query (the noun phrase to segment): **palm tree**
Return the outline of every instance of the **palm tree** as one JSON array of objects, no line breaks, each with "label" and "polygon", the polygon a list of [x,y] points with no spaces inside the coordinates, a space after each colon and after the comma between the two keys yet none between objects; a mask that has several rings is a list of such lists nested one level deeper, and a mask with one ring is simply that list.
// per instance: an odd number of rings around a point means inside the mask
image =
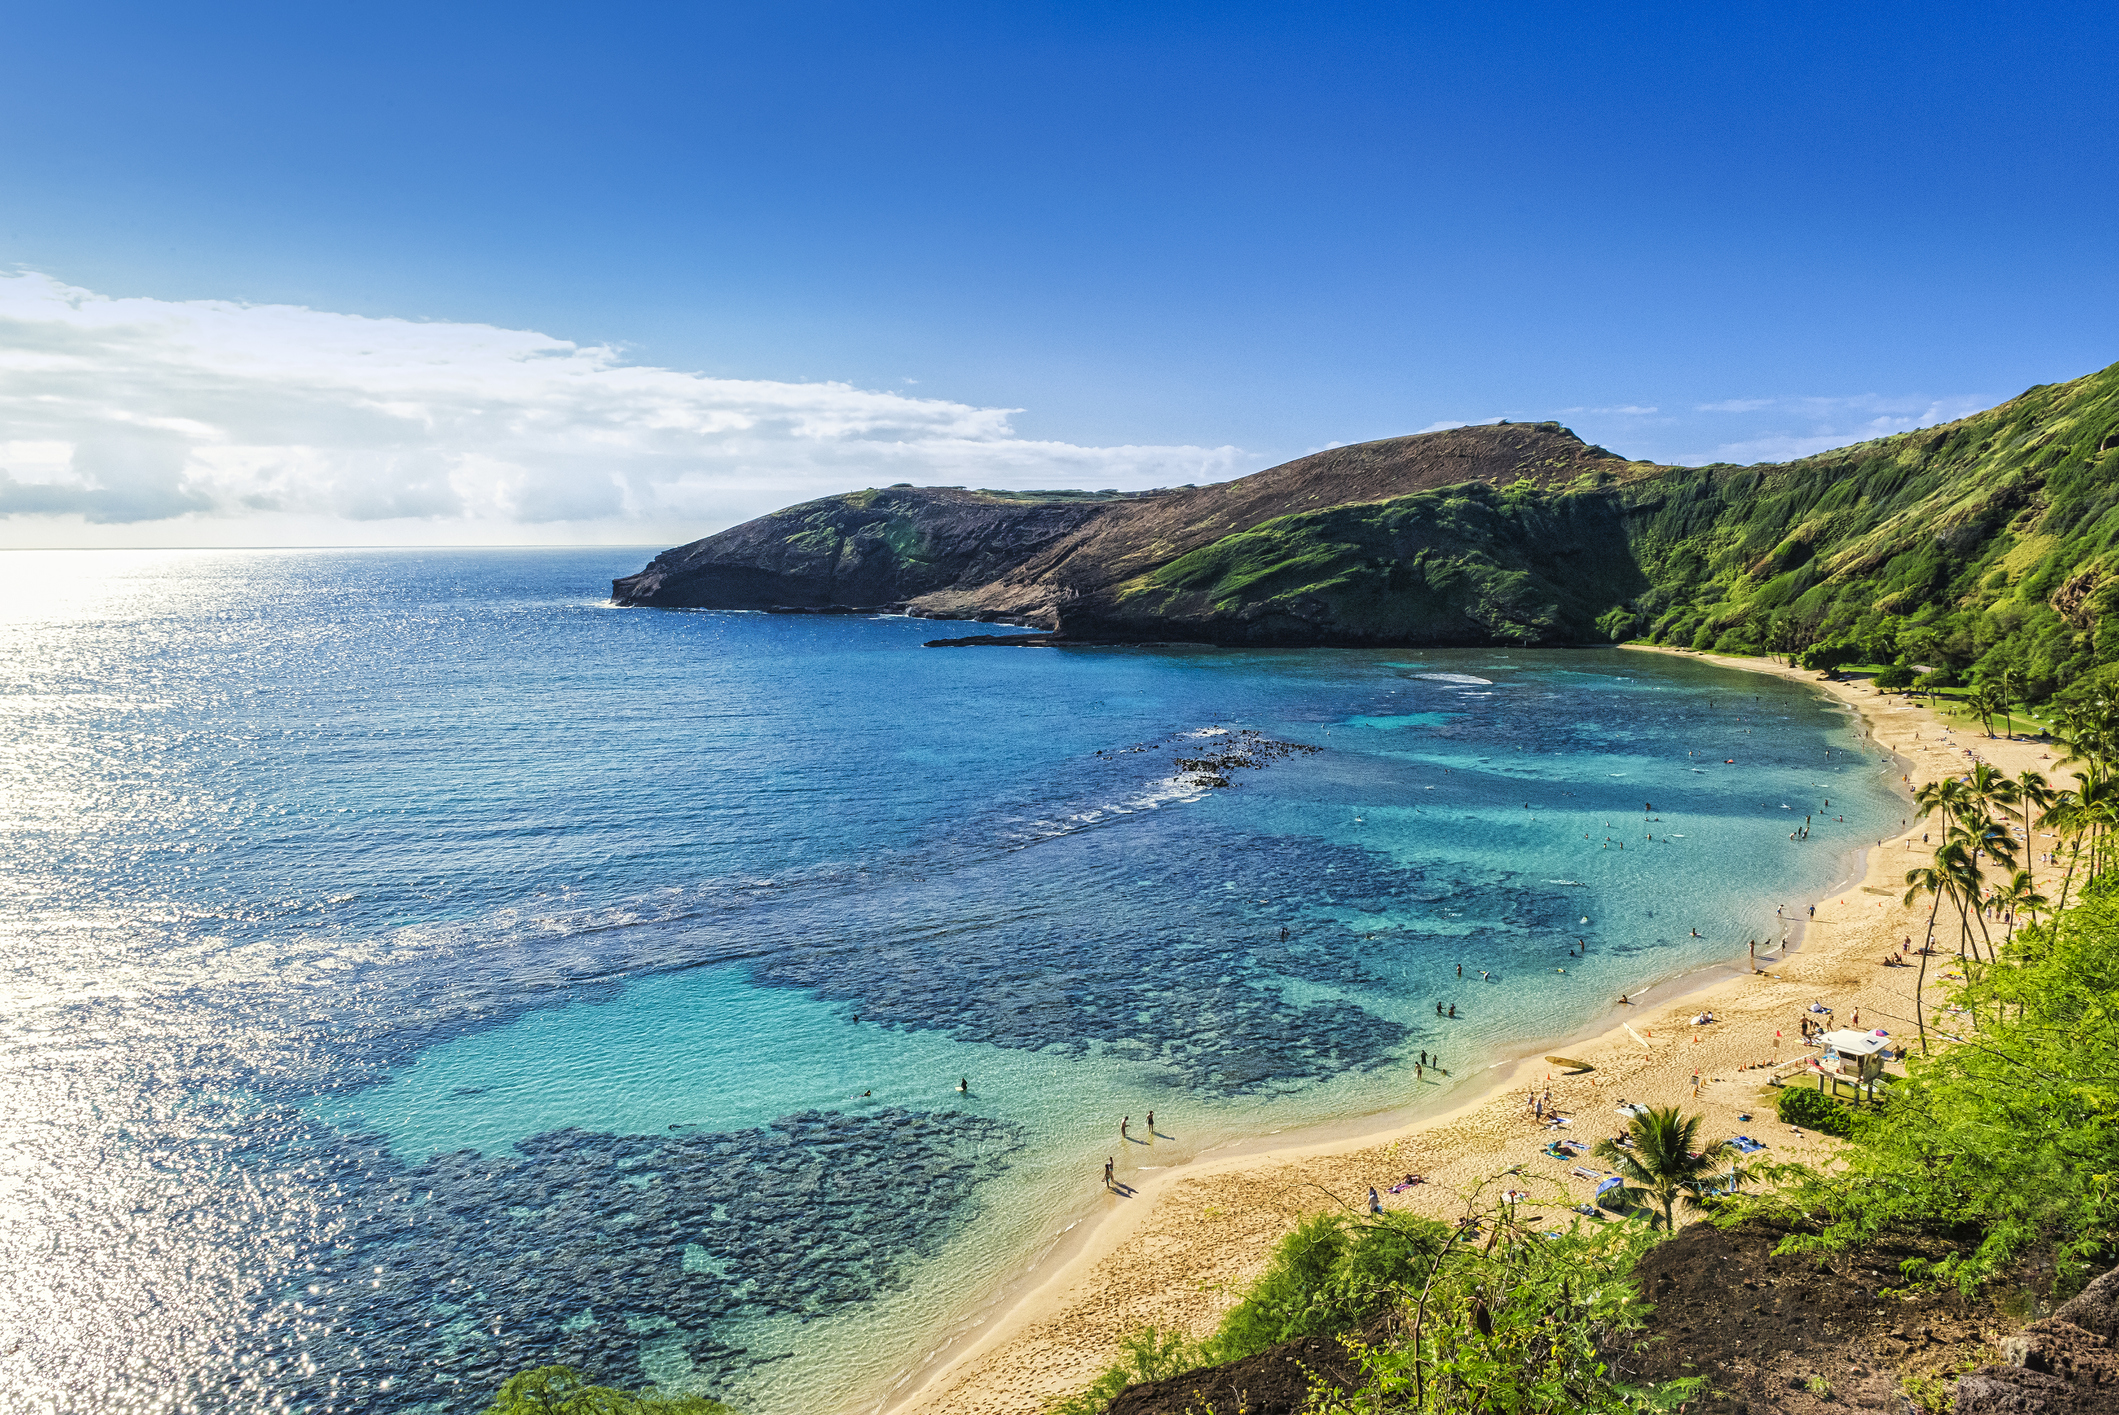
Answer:
[{"label": "palm tree", "polygon": [[1914,793],[1915,803],[1922,815],[1937,814],[1941,830],[1947,835],[1954,817],[1964,814],[1974,803],[1966,782],[1952,777],[1922,784]]},{"label": "palm tree", "polygon": [[1674,1208],[1682,1196],[1688,1209],[1705,1208],[1704,1198],[1709,1191],[1725,1192],[1747,1181],[1750,1175],[1734,1161],[1717,1173],[1719,1163],[1732,1159],[1733,1145],[1725,1139],[1700,1146],[1697,1138],[1703,1116],[1682,1116],[1675,1107],[1653,1107],[1633,1115],[1629,1123],[1630,1150],[1607,1138],[1595,1147],[1593,1155],[1611,1165],[1625,1183],[1626,1197],[1637,1202],[1650,1197],[1661,1208],[1667,1230],[1674,1230]]},{"label": "palm tree", "polygon": [[2036,892],[2030,870],[2025,869],[2015,871],[2006,885],[1998,887],[1991,896],[1992,902],[2007,911],[2009,928],[2005,943],[2012,941],[2016,914],[2020,912],[2032,918],[2047,908],[2050,901]]},{"label": "palm tree", "polygon": [[2035,770],[2026,769],[2015,778],[2016,801],[2023,822],[2027,870],[2035,856],[2032,833],[2033,827],[2032,810],[2035,806],[2041,814],[2051,806],[2056,794],[2043,775]]},{"label": "palm tree", "polygon": [[1997,687],[2002,700],[2002,710],[2005,721],[2005,734],[2013,738],[2012,707],[2017,698],[2018,684],[2018,676],[2014,670],[2004,667],[1997,675]]},{"label": "palm tree", "polygon": [[1933,897],[1916,985],[1916,1017],[1923,1052],[1928,1051],[1925,1036],[1924,984],[1927,961],[1932,952],[1932,943],[1939,906],[1946,894],[1952,893],[1961,871],[1959,858],[1963,848],[1955,843],[1948,843],[1936,851],[1931,865],[1908,870],[1903,879],[1908,887],[1901,902],[1911,908],[1923,892]]}]

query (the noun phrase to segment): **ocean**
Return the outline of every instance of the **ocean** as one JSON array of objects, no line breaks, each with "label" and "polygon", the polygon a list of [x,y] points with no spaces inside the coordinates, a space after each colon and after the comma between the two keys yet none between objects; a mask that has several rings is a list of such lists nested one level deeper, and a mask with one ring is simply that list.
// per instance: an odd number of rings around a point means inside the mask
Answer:
[{"label": "ocean", "polygon": [[16,552],[0,558],[1,928],[7,959],[0,1117],[0,1405],[65,1411],[478,1411],[508,1372],[560,1360],[618,1384],[665,1381],[764,1415],[875,1408],[957,1322],[1097,1209],[1107,1156],[1124,1179],[1248,1137],[1440,1110],[1495,1063],[1595,1026],[1618,996],[1744,957],[1908,814],[1896,778],[1843,709],[1796,683],[1623,650],[921,649],[951,627],[904,619],[610,609],[607,586],[650,549],[549,551]]}]

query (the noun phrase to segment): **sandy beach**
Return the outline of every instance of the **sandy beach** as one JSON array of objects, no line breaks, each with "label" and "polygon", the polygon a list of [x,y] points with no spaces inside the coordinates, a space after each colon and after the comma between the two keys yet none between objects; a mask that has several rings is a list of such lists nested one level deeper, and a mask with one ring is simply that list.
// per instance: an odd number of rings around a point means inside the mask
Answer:
[{"label": "sandy beach", "polygon": [[[1207,1334],[1263,1265],[1274,1241],[1301,1217],[1338,1203],[1360,1208],[1373,1184],[1388,1206],[1442,1219],[1491,1202],[1506,1188],[1526,1189],[1559,1227],[1594,1185],[1540,1151],[1556,1135],[1591,1143],[1620,1129],[1618,1100],[1680,1105],[1706,1113],[1709,1135],[1749,1134],[1771,1147],[1763,1159],[1816,1158],[1837,1141],[1794,1133],[1775,1119],[1766,1066],[1804,1056],[1798,1021],[1813,1001],[1833,1009],[1835,1026],[1882,1027],[1907,1040],[1915,1032],[1914,969],[1884,967],[1881,960],[1909,936],[1919,945],[1927,914],[1900,906],[1904,871],[1919,861],[1921,826],[1907,806],[1910,829],[1863,852],[1844,886],[1815,901],[1815,920],[1802,922],[1809,900],[1790,901],[1791,949],[1761,939],[1756,974],[1742,954],[1623,1007],[1615,1003],[1595,1036],[1566,1044],[1564,1054],[1591,1064],[1589,1074],[1567,1075],[1538,1054],[1494,1067],[1477,1097],[1444,1114],[1357,1139],[1288,1137],[1290,1142],[1196,1161],[1139,1177],[1130,1195],[1112,1195],[1041,1264],[1042,1278],[965,1321],[891,1397],[887,1408],[950,1415],[1035,1415],[1053,1398],[1082,1388],[1114,1359],[1121,1336],[1151,1324]],[[2032,768],[2064,781],[2048,745],[1988,737],[1976,727],[1952,729],[1926,708],[1861,684],[1818,682],[1815,674],[1753,660],[1691,654],[1710,663],[1807,682],[1857,710],[1878,746],[1899,758],[1908,790],[1986,760],[2010,775]],[[1549,1132],[1532,1116],[1526,1092],[1546,1086],[1571,1126]],[[1951,970],[1953,938],[1939,935],[1928,983]],[[1395,1195],[1387,1190],[1410,1172],[1427,1181]],[[1698,1027],[1689,1020],[1705,1010],[1718,1020]]]}]

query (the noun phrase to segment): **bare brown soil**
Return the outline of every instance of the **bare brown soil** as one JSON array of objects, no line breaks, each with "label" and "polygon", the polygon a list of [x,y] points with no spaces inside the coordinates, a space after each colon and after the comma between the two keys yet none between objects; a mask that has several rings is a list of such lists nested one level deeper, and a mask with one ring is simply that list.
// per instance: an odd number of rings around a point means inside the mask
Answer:
[{"label": "bare brown soil", "polygon": [[1998,1343],[2036,1312],[2034,1292],[2049,1283],[2049,1276],[2029,1268],[2018,1276],[2024,1286],[2000,1288],[1970,1303],[1952,1292],[1900,1297],[1888,1294],[1902,1282],[1897,1265],[1907,1258],[1939,1259],[1948,1249],[1936,1242],[1887,1241],[1859,1253],[1825,1261],[1806,1255],[1774,1256],[1785,1232],[1756,1222],[1725,1231],[1700,1222],[1646,1254],[1636,1274],[1645,1296],[1655,1304],[1654,1341],[1621,1365],[1633,1379],[1660,1381],[1693,1374],[1708,1378],[1709,1393],[1696,1410],[1740,1415],[1815,1415],[1853,1410],[1949,1410],[1950,1389],[1959,1374],[1996,1357]]},{"label": "bare brown soil", "polygon": [[1360,1364],[1338,1339],[1313,1336],[1283,1343],[1242,1361],[1204,1369],[1173,1378],[1131,1386],[1112,1402],[1108,1415],[1224,1415],[1297,1415],[1307,1408],[1312,1391],[1320,1386],[1343,1390],[1359,1385],[1362,1374]]}]

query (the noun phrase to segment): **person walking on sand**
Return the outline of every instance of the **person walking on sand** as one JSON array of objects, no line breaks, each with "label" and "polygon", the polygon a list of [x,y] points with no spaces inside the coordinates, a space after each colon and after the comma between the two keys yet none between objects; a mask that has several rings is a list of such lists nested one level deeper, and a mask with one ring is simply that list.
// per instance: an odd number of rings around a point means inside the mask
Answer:
[{"label": "person walking on sand", "polygon": [[1122,1140],[1129,1139],[1128,1132],[1130,1121],[1130,1116],[1123,1117],[1119,1131]]},{"label": "person walking on sand", "polygon": [[1113,1158],[1107,1158],[1103,1174],[1104,1187],[1108,1190],[1112,1188],[1115,1182],[1114,1171],[1114,1162]]},{"label": "person walking on sand", "polygon": [[1377,1190],[1372,1184],[1368,1189],[1369,1212],[1373,1215],[1381,1215],[1383,1210]]}]

